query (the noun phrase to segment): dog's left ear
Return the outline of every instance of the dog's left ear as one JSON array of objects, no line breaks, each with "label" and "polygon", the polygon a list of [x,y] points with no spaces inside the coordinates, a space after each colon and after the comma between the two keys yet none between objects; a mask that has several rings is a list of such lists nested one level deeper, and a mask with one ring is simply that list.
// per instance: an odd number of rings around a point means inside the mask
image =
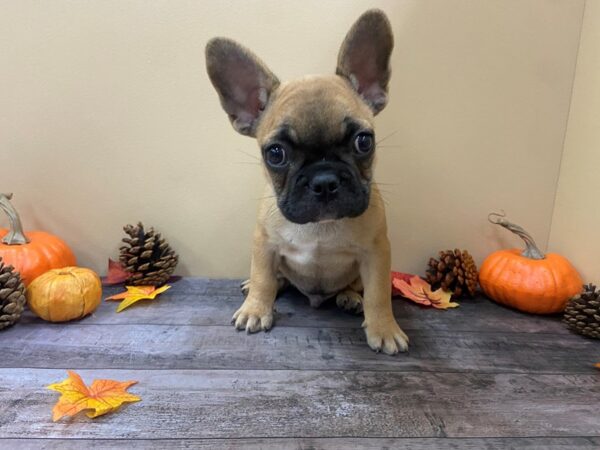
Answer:
[{"label": "dog's left ear", "polygon": [[376,9],[371,9],[362,14],[349,31],[339,51],[336,73],[348,79],[356,90],[370,107],[375,115],[385,107],[387,100],[388,85],[391,74],[389,63],[393,45],[393,35],[390,23],[383,11]]},{"label": "dog's left ear", "polygon": [[235,130],[244,135],[254,136],[258,122],[273,92],[279,84],[279,80],[258,57],[254,55],[251,51],[234,41],[226,38],[212,38],[206,46],[206,64],[209,77],[219,95],[222,106],[228,115]]}]

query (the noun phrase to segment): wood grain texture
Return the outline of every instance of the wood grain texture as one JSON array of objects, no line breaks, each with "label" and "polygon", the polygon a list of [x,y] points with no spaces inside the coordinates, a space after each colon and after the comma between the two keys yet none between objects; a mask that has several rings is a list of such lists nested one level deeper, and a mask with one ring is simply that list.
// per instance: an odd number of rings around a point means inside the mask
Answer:
[{"label": "wood grain texture", "polygon": [[566,438],[472,438],[466,439],[444,438],[300,438],[192,439],[116,440],[93,440],[79,439],[75,440],[59,439],[55,440],[37,439],[8,439],[0,440],[0,448],[8,448],[16,450],[66,450],[86,448],[92,446],[95,450],[126,449],[162,449],[166,450],[189,449],[234,449],[257,450],[370,450],[393,449],[428,450],[500,450],[515,449],[538,450],[588,450],[600,448],[600,439],[584,437],[568,437]]},{"label": "wood grain texture", "polygon": [[[117,303],[105,301],[94,314],[84,320],[81,324],[155,324],[178,325],[228,325],[234,312],[240,306],[244,298],[239,289],[239,280],[182,279],[172,285],[171,289],[155,301],[140,302],[128,311],[115,315]],[[522,313],[500,306],[483,297],[461,300],[459,308],[443,311],[422,307],[398,297],[393,300],[394,312],[404,330],[432,330],[502,332],[539,332],[565,334],[570,333],[556,316],[539,316]],[[327,327],[360,328],[362,319],[339,310],[332,300],[317,310],[310,307],[306,298],[292,288],[282,293],[276,304],[276,326],[289,327]],[[22,319],[22,323],[44,323],[28,312]],[[123,290],[115,287],[106,287],[104,298]]]},{"label": "wood grain texture", "polygon": [[[450,311],[427,310],[403,300],[394,300],[395,314],[412,339],[410,353],[393,357],[374,353],[366,345],[360,317],[348,315],[331,305],[314,311],[296,291],[288,291],[277,301],[277,324],[271,332],[248,336],[229,325],[230,316],[242,301],[237,280],[182,279],[157,300],[138,304],[118,315],[115,302],[104,302],[94,315],[76,323],[50,324],[26,314],[20,324],[0,333],[0,448],[80,448],[91,443],[96,448],[130,448],[369,449],[379,448],[442,449],[578,449],[597,448],[600,443],[600,372],[592,366],[600,360],[600,342],[569,333],[557,318],[525,315],[499,306],[483,298],[463,301],[460,308]],[[49,414],[58,394],[43,387],[66,377],[65,369],[77,369],[88,383],[94,378],[131,379],[140,381],[131,390],[142,397],[142,402],[126,405],[121,412],[91,420],[83,415],[53,423]],[[106,297],[121,288],[106,288]]]},{"label": "wood grain texture", "polygon": [[600,431],[600,386],[596,375],[563,375],[399,373],[359,371],[293,371],[163,370],[159,371],[81,370],[81,374],[88,383],[92,378],[110,378],[140,381],[129,390],[142,398],[142,402],[126,405],[121,412],[92,420],[83,415],[56,423],[50,421],[50,410],[58,395],[44,388],[47,384],[63,379],[66,371],[2,369],[0,373],[3,389],[0,393],[0,437],[9,437],[66,438],[235,438],[258,437],[467,437],[590,436]]},{"label": "wood grain texture", "polygon": [[3,338],[11,341],[11,345],[4,348],[0,367],[67,368],[71,366],[84,368],[187,369],[286,369],[307,370],[334,369],[345,370],[518,372],[575,373],[594,373],[593,361],[600,360],[600,346],[591,340],[568,335],[509,333],[479,333],[426,330],[409,332],[411,341],[409,353],[391,357],[375,353],[368,348],[363,329],[276,327],[267,333],[261,332],[251,335],[235,330],[232,326],[130,325],[83,325],[74,324],[33,324],[21,325],[3,333]]}]

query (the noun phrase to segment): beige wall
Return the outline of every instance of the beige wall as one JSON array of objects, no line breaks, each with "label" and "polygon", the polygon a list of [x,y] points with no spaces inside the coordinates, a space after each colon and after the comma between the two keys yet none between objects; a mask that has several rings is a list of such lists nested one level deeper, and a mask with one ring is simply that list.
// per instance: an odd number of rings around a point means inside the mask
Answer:
[{"label": "beige wall", "polygon": [[50,1],[7,0],[0,3],[0,191],[15,191],[15,201],[28,227],[45,229],[63,236],[74,248],[82,264],[104,272],[106,257],[116,254],[123,224],[138,220],[154,225],[167,235],[181,255],[180,274],[238,277],[248,273],[250,239],[263,182],[254,142],[233,132],[206,77],[203,59],[204,43],[215,34],[234,37],[256,51],[282,79],[333,70],[339,44],[354,19],[368,7],[379,6],[389,14],[396,36],[390,106],[378,117],[379,137],[394,133],[381,146],[377,173],[387,199],[395,268],[421,273],[429,256],[442,248],[458,246],[470,249],[479,261],[491,250],[517,242],[486,224],[487,212],[504,207],[513,219],[528,227],[541,243],[547,242],[568,112],[584,2],[543,0],[462,1],[454,0],[374,1],[320,0],[202,1],[132,0]]},{"label": "beige wall", "polygon": [[600,194],[600,1],[592,0],[586,4],[570,114],[556,198],[549,249],[567,254],[586,280],[600,284],[600,208],[598,201]]}]

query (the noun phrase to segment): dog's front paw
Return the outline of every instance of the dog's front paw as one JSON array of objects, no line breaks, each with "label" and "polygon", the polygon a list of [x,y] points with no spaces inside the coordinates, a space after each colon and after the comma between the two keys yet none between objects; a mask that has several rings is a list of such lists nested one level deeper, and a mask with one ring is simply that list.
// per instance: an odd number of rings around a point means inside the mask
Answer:
[{"label": "dog's front paw", "polygon": [[246,330],[246,332],[251,333],[263,330],[266,331],[272,327],[273,321],[273,308],[270,306],[266,306],[261,303],[248,298],[237,311],[233,314],[232,322],[237,330]]},{"label": "dog's front paw", "polygon": [[387,354],[392,355],[396,354],[399,352],[406,352],[408,349],[408,344],[409,340],[406,334],[401,329],[393,318],[389,320],[376,323],[363,324],[365,330],[368,346],[377,352],[382,351]]}]

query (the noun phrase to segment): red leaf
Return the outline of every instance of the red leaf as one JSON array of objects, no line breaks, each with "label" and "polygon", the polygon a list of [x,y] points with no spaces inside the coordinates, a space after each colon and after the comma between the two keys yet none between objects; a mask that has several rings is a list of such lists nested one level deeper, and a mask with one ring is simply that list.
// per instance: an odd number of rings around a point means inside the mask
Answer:
[{"label": "red leaf", "polygon": [[397,296],[402,294],[401,290],[396,287],[394,281],[401,280],[405,281],[406,283],[410,283],[410,279],[415,276],[414,275],[400,272],[393,271],[391,272],[392,286],[392,296]]},{"label": "red leaf", "polygon": [[107,276],[103,278],[103,285],[113,285],[122,283],[126,281],[132,275],[126,271],[120,263],[109,258],[108,263],[108,271]]}]

